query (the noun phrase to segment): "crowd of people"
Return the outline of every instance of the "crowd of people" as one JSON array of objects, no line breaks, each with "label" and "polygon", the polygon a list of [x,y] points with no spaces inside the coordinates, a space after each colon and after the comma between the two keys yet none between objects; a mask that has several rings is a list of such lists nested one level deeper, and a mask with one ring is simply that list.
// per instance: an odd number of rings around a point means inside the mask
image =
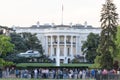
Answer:
[{"label": "crowd of people", "polygon": [[95,69],[88,70],[90,69],[71,68],[42,68],[26,69],[18,69],[10,68],[12,69],[7,68],[3,70],[2,71],[2,78],[7,78],[11,77],[20,78],[34,78],[38,79],[36,78],[45,79],[90,79],[88,78],[92,79],[91,78],[95,79],[96,78],[98,74],[104,74],[102,75],[109,74],[119,74],[119,71],[116,72],[114,69],[109,71],[108,71],[105,69],[101,70]]}]

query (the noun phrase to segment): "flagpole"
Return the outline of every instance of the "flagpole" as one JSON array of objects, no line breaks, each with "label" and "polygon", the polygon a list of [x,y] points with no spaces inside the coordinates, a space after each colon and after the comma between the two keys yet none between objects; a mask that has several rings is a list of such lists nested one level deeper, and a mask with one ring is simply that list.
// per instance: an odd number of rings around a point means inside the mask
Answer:
[{"label": "flagpole", "polygon": [[61,25],[63,25],[63,3],[62,5],[62,10],[61,21]]}]

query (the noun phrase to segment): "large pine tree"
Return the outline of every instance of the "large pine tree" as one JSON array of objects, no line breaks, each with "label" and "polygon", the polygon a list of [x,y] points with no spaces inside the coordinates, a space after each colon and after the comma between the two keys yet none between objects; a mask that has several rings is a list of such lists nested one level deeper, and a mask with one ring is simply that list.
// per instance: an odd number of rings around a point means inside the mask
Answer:
[{"label": "large pine tree", "polygon": [[100,19],[101,23],[101,28],[102,28],[100,40],[99,52],[101,53],[101,57],[102,59],[100,60],[100,64],[102,68],[111,69],[113,65],[113,56],[115,53],[116,46],[114,42],[114,39],[116,39],[117,28],[118,22],[117,24],[118,18],[118,14],[116,13],[116,9],[115,4],[113,4],[112,0],[106,0],[106,2],[104,5],[103,3],[103,7],[101,13],[101,21]]}]

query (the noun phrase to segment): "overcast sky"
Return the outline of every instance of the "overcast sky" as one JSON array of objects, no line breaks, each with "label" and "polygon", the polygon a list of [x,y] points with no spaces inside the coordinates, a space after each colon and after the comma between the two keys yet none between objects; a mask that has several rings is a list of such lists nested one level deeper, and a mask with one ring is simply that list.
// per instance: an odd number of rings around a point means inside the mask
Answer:
[{"label": "overcast sky", "polygon": [[[40,24],[44,24],[49,23],[49,24],[53,23],[57,24],[61,24],[62,8],[62,3],[63,5],[63,23],[66,24],[72,23],[73,24],[84,24],[84,23],[86,20],[89,25],[93,25],[95,27],[100,27],[100,21],[99,23],[100,17],[100,13],[102,6],[103,3],[105,3],[105,0],[0,0],[0,25],[5,26],[11,27],[12,25],[19,26],[28,27],[32,25],[36,24],[37,20],[38,22],[39,20]],[[117,13],[119,13],[120,15],[120,0],[114,0],[114,2],[117,8]]]}]

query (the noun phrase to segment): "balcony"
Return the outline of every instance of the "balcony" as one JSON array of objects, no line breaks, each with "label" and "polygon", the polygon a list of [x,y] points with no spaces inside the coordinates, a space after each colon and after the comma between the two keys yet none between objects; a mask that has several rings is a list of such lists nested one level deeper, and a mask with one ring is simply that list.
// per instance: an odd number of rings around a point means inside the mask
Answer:
[{"label": "balcony", "polygon": [[[52,42],[53,46],[54,45],[57,45],[58,42]],[[67,45],[71,45],[71,44],[71,42],[66,42],[66,46]],[[65,43],[63,42],[59,42],[60,45],[64,45]],[[76,43],[77,42],[73,42],[72,44],[75,45]],[[48,42],[48,46],[49,45],[52,43],[50,42]]]}]

